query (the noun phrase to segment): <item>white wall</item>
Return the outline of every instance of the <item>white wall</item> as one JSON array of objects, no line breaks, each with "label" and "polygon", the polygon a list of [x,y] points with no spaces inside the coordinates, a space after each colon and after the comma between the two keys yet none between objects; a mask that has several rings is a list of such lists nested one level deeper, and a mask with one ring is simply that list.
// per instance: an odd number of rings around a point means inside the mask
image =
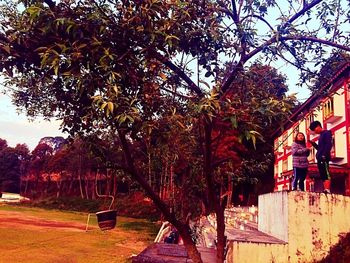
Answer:
[{"label": "white wall", "polygon": [[260,195],[258,198],[259,215],[258,220],[258,230],[262,232],[266,233],[288,243],[288,196],[286,191],[279,191],[281,192],[267,193],[269,194]]}]

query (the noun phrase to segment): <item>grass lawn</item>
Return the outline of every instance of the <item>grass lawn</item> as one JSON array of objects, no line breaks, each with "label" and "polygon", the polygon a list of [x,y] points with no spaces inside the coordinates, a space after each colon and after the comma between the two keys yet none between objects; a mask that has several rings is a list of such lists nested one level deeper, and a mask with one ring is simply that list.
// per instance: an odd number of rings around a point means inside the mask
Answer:
[{"label": "grass lawn", "polygon": [[[137,254],[153,241],[158,230],[158,226],[145,220],[121,217],[117,216],[117,225],[115,229],[103,232],[97,227],[96,216],[92,215],[90,221],[90,230],[86,232],[84,231],[87,218],[87,213],[67,212],[17,206],[1,205],[0,208],[0,263],[19,262],[60,262],[64,263],[75,262],[93,263],[106,262],[131,262],[127,259],[133,254]],[[58,223],[64,225],[68,227],[49,227],[47,223],[44,227],[40,225],[41,221]]]}]

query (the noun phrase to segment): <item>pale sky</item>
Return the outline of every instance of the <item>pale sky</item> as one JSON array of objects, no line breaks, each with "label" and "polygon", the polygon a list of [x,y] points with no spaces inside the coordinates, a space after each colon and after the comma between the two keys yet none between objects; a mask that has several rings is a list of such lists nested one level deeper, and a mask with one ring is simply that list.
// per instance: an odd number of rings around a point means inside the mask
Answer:
[{"label": "pale sky", "polygon": [[30,150],[33,150],[39,141],[43,137],[50,136],[54,137],[59,136],[67,137],[67,135],[62,133],[59,129],[60,123],[54,120],[50,122],[37,120],[33,122],[28,121],[27,117],[23,114],[19,114],[16,112],[16,108],[12,105],[11,100],[7,95],[0,93],[0,138],[6,140],[9,146],[14,147],[19,143],[23,143],[27,144]]}]

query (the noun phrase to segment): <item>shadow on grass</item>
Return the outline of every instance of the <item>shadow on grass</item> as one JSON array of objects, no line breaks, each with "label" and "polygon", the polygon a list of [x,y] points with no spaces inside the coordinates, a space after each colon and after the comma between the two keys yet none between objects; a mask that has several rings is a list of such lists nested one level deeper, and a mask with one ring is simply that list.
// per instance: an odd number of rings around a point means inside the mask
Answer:
[{"label": "shadow on grass", "polygon": [[160,227],[151,222],[141,221],[134,221],[130,222],[119,222],[117,226],[118,227],[119,227],[126,230],[141,231],[145,231],[149,233],[150,235],[155,236],[157,235],[159,228]]}]

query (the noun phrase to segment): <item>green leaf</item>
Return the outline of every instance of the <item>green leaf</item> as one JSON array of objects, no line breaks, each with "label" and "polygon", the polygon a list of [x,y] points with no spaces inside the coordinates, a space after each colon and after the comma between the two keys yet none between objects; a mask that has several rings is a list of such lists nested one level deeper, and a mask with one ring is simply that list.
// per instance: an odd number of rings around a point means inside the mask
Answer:
[{"label": "green leaf", "polygon": [[114,110],[114,103],[110,102],[107,102],[108,108],[108,109],[112,114]]}]

